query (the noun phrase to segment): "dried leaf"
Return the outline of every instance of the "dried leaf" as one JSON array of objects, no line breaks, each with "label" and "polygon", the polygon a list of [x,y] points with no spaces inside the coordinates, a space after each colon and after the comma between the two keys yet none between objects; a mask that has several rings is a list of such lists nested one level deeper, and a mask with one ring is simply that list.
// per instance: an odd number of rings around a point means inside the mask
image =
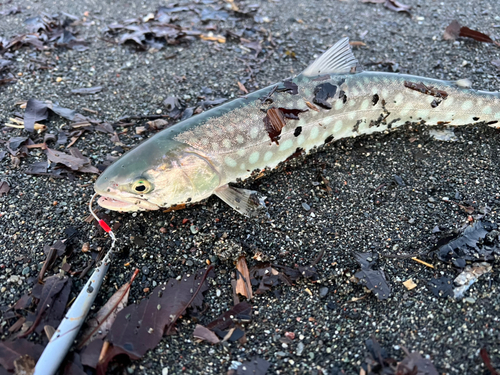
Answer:
[{"label": "dried leaf", "polygon": [[481,42],[488,43],[492,43],[500,47],[500,43],[495,41],[489,36],[483,33],[476,30],[470,29],[469,27],[463,26],[456,20],[453,20],[446,28],[443,35],[443,39],[448,40],[455,40],[459,37],[467,37],[475,40]]},{"label": "dried leaf", "polygon": [[14,341],[4,341],[0,342],[0,364],[8,371],[14,371],[15,369],[14,361],[19,358],[23,356],[28,354],[37,360],[41,355],[44,349],[41,345],[32,343],[26,339],[18,339]]},{"label": "dried leaf", "polygon": [[480,353],[481,358],[488,369],[490,371],[491,375],[499,375],[499,372],[497,371],[496,370],[491,363],[491,360],[487,351],[485,347],[481,348]]},{"label": "dried leaf", "polygon": [[480,260],[487,261],[493,260],[496,254],[500,254],[500,242],[497,237],[489,235],[490,231],[494,233],[499,227],[494,223],[483,221],[477,221],[471,226],[466,227],[462,234],[458,237],[440,246],[438,250],[438,258],[442,261],[447,262],[451,262],[456,266],[461,268],[465,267],[465,261],[476,261]]},{"label": "dried leaf", "polygon": [[50,161],[55,163],[59,163],[67,166],[73,170],[78,170],[83,167],[85,163],[82,159],[69,155],[63,152],[54,150],[49,148],[45,151]]},{"label": "dried leaf", "polygon": [[358,279],[360,283],[364,285],[374,293],[379,300],[384,300],[390,297],[391,291],[390,285],[388,284],[383,269],[375,270],[372,268],[375,264],[377,256],[371,253],[360,253],[356,253],[356,257],[361,266],[361,270],[354,275]]},{"label": "dried leaf", "polygon": [[129,305],[119,312],[109,333],[107,339],[113,346],[100,365],[104,370],[111,359],[120,354],[125,354],[132,359],[141,358],[148,350],[157,346],[164,333],[172,329],[177,318],[189,307],[195,310],[201,308],[203,301],[202,293],[208,289],[206,279],[208,270],[201,270],[190,276],[183,276],[181,280],[170,279],[166,285],[160,285],[155,288],[149,298],[141,300],[140,304]]},{"label": "dried leaf", "polygon": [[443,39],[448,40],[456,40],[460,34],[460,30],[461,26],[459,22],[455,20],[453,20],[446,28],[443,35]]},{"label": "dried leaf", "polygon": [[193,333],[193,336],[198,339],[203,341],[207,341],[213,344],[218,344],[220,341],[216,334],[211,331],[205,327],[201,325],[197,324]]},{"label": "dried leaf", "polygon": [[452,297],[454,296],[453,288],[453,284],[451,279],[445,276],[440,277],[432,279],[428,284],[432,291],[434,295],[441,298]]},{"label": "dried leaf", "polygon": [[10,190],[10,186],[8,182],[4,180],[0,181],[0,197],[8,194]]},{"label": "dried leaf", "polygon": [[231,327],[236,323],[238,323],[242,321],[246,322],[251,320],[252,306],[248,302],[244,301],[238,304],[207,325],[206,328],[210,330],[225,330]]},{"label": "dried leaf", "polygon": [[254,357],[252,360],[244,362],[239,365],[236,370],[236,375],[265,375],[271,364],[266,360],[260,357]]},{"label": "dried leaf", "polygon": [[87,345],[97,339],[102,339],[107,335],[113,324],[118,314],[127,304],[131,283],[129,281],[120,287],[98,312],[95,317],[87,322],[88,327],[82,334],[84,341],[78,346],[82,347]]},{"label": "dried leaf", "polygon": [[429,359],[423,358],[419,352],[415,352],[409,353],[405,350],[407,355],[402,361],[397,364],[396,374],[400,374],[433,375],[440,375],[433,364]]},{"label": "dried leaf", "polygon": [[39,334],[45,325],[57,326],[64,315],[72,284],[71,279],[66,276],[62,277],[55,275],[45,279],[41,293],[40,300],[38,304],[32,326],[30,328],[23,336],[24,337],[36,330]]},{"label": "dried leaf", "polygon": [[36,121],[46,120],[48,116],[48,112],[46,103],[32,98],[27,101],[24,117],[24,125],[25,129],[31,132],[34,130],[34,126]]},{"label": "dried leaf", "polygon": [[478,31],[469,28],[465,26],[464,26],[460,28],[460,31],[459,36],[464,37],[468,37],[473,39],[477,41],[488,43],[494,43],[494,41],[487,35]]},{"label": "dried leaf", "polygon": [[330,109],[332,108],[331,104],[327,102],[327,99],[333,98],[338,87],[328,82],[326,82],[316,86],[313,93],[314,95],[313,102],[318,105],[325,109]]}]

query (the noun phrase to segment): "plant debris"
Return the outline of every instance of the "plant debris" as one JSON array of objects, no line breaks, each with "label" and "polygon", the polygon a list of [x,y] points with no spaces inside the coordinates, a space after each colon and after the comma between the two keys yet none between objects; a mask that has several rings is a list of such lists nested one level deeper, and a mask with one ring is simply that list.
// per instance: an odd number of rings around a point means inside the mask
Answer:
[{"label": "plant debris", "polygon": [[156,50],[163,48],[165,44],[170,45],[178,44],[185,40],[188,40],[194,36],[201,35],[201,32],[191,31],[174,24],[171,15],[171,9],[160,6],[153,17],[146,17],[128,20],[118,23],[109,24],[106,31],[112,35],[114,35],[119,32],[126,32],[119,36],[118,43],[123,44],[127,42],[132,42],[137,46],[143,49],[152,48]]},{"label": "plant debris", "polygon": [[72,89],[71,92],[73,94],[86,95],[90,95],[98,93],[102,91],[102,86],[96,86],[94,87],[80,88],[76,89]]},{"label": "plant debris", "polygon": [[[40,357],[43,350],[43,346],[29,341],[26,339],[18,339],[11,341],[4,341],[0,342],[0,364],[6,371],[14,372],[15,368],[15,361],[25,355],[29,355],[36,360]],[[2,369],[0,366],[0,372]]]},{"label": "plant debris", "polygon": [[87,321],[87,329],[82,334],[83,339],[79,346],[82,347],[88,345],[95,340],[104,339],[112,326],[118,314],[127,304],[131,285],[139,271],[136,269],[130,281],[121,286],[100,309],[94,318]]},{"label": "plant debris", "polygon": [[71,289],[72,279],[67,276],[62,277],[58,275],[54,275],[45,279],[39,295],[38,296],[37,289],[34,288],[32,293],[34,297],[40,300],[37,306],[37,309],[32,321],[30,317],[27,321],[31,321],[31,327],[20,337],[25,337],[35,331],[39,334],[45,326],[49,325],[56,328],[62,318],[63,318]]},{"label": "plant debris", "polygon": [[0,197],[1,197],[8,194],[10,190],[10,186],[8,182],[4,180],[1,180],[0,183]]},{"label": "plant debris", "polygon": [[[164,334],[172,331],[177,320],[189,306],[194,312],[202,307],[203,299],[203,294],[208,288],[207,277],[212,268],[205,270],[200,270],[190,276],[184,275],[181,280],[171,279],[164,285],[159,285],[154,289],[149,298],[142,300],[139,304],[129,305],[119,312],[106,338],[111,345],[105,357],[99,365],[104,372],[110,362],[116,355],[125,354],[132,359],[139,359],[149,350],[157,346]],[[149,319],[144,319],[145,315]]]},{"label": "plant debris", "polygon": [[263,120],[264,122],[265,128],[272,142],[274,142],[279,145],[279,141],[282,129],[287,123],[285,119],[299,120],[299,114],[307,111],[308,110],[281,108],[272,107],[267,110],[266,115]]},{"label": "plant debris", "polygon": [[441,298],[452,297],[454,296],[452,280],[446,276],[441,276],[443,277],[433,279],[429,282],[429,286],[434,295]]},{"label": "plant debris", "polygon": [[464,37],[473,39],[480,42],[489,43],[495,44],[495,45],[500,47],[500,43],[491,39],[491,37],[483,33],[469,28],[460,24],[457,20],[453,20],[446,28],[443,37],[446,40],[450,40],[454,41],[459,37]]},{"label": "plant debris", "polygon": [[448,263],[452,263],[457,267],[461,268],[465,267],[467,261],[492,261],[495,255],[500,255],[500,244],[498,226],[494,223],[483,221],[476,221],[472,226],[467,226],[461,235],[454,239],[444,239],[441,243],[445,241],[447,242],[438,248],[437,256],[440,260]]},{"label": "plant debris", "polygon": [[46,13],[41,15],[28,18],[24,21],[29,33],[20,34],[14,37],[3,45],[4,50],[12,51],[25,45],[29,45],[39,50],[43,50],[55,47],[64,47],[80,51],[84,51],[88,49],[87,42],[76,37],[77,33],[72,27],[77,24],[76,20],[69,21],[60,19],[57,15],[53,16]]},{"label": "plant debris", "polygon": [[369,252],[365,253],[359,252],[355,254],[357,260],[361,266],[361,270],[356,273],[355,276],[359,283],[364,285],[376,295],[379,300],[384,300],[390,297],[391,292],[391,288],[386,279],[385,274],[382,269],[374,270],[373,268],[378,258],[378,254]]},{"label": "plant debris", "polygon": [[46,153],[49,161],[56,163],[62,164],[70,168],[71,170],[76,171],[83,173],[99,173],[99,171],[96,167],[92,166],[89,158],[83,156],[79,150],[75,148],[70,148],[71,156],[63,152],[47,148]]},{"label": "plant debris", "polygon": [[384,6],[385,7],[392,11],[399,12],[405,12],[409,15],[411,15],[410,10],[411,10],[411,6],[406,5],[399,2],[400,1],[392,0],[362,0],[363,4],[364,3],[383,4]]},{"label": "plant debris", "polygon": [[253,296],[252,293],[252,287],[250,279],[250,276],[245,258],[244,256],[240,256],[237,261],[236,266],[236,273],[237,271],[236,280],[236,292],[244,296],[248,299],[251,300]]},{"label": "plant debris", "polygon": [[213,344],[217,344],[221,341],[220,340],[215,333],[203,326],[199,324],[197,324],[193,333],[193,336],[198,339],[202,341],[207,341]]},{"label": "plant debris", "polygon": [[455,278],[454,282],[457,287],[453,290],[453,295],[455,299],[459,299],[463,297],[463,295],[478,278],[483,275],[492,271],[492,267],[491,264],[484,262],[473,263],[472,266],[466,266],[464,270]]},{"label": "plant debris", "polygon": [[396,359],[389,357],[387,350],[382,347],[374,336],[364,342],[367,350],[366,355],[365,362],[362,366],[364,373],[368,375],[440,375],[431,361],[422,357],[419,352],[409,352],[404,346],[402,348],[406,355],[402,361],[398,362]]},{"label": "plant debris", "polygon": [[256,294],[262,294],[268,291],[273,287],[283,283],[286,285],[291,286],[293,282],[302,277],[315,281],[317,280],[318,276],[315,268],[311,266],[298,266],[296,269],[284,266],[264,262],[258,264],[250,269],[250,273],[252,284],[253,285],[258,287]]}]

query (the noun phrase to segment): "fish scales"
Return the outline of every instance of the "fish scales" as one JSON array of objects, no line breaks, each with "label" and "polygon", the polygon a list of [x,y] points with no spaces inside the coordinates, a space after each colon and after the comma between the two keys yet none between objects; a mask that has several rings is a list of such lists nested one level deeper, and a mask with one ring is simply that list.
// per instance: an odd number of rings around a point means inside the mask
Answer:
[{"label": "fish scales", "polygon": [[[293,81],[299,86],[298,94],[294,95],[284,92],[274,94],[272,104],[263,104],[260,99],[272,90],[273,86],[262,90],[251,97],[240,99],[246,103],[233,109],[229,109],[222,116],[212,117],[200,123],[194,128],[180,133],[175,139],[211,154],[219,163],[227,168],[226,183],[239,178],[243,179],[248,177],[254,169],[273,168],[300,148],[307,152],[313,148],[322,145],[329,136],[337,139],[381,131],[399,126],[409,122],[425,122],[431,124],[463,125],[481,121],[489,121],[500,120],[500,111],[498,93],[479,92],[457,87],[452,83],[412,76],[370,72],[351,75],[335,75],[326,82],[336,85],[345,93],[347,99],[337,98],[332,101],[332,109],[309,110],[305,113],[299,115],[299,120],[288,120],[281,133],[279,144],[272,142],[265,127],[263,120],[265,110],[271,107],[280,107],[298,109],[308,109],[306,101],[312,102],[312,92],[319,82],[303,77]],[[406,82],[421,84],[448,93],[448,97],[433,108],[432,103],[437,97],[404,87]],[[471,108],[482,108],[483,116],[471,115]],[[294,135],[296,127],[302,127],[301,133],[297,136]],[[373,99],[376,94],[378,98],[377,103],[373,103]],[[374,124],[382,116],[384,121]]]},{"label": "fish scales", "polygon": [[[349,73],[356,62],[345,39],[334,46],[297,77],[262,89],[182,122],[159,133],[122,157],[104,172],[95,184],[96,191],[104,196],[98,201],[103,207],[125,211],[151,209],[198,201],[215,194],[242,213],[249,215],[252,192],[229,189],[228,183],[249,177],[253,171],[275,166],[300,152],[305,152],[333,140],[392,129],[409,122],[414,123],[461,125],[480,122],[497,127],[500,120],[500,94],[469,89],[458,83],[408,75],[375,72]],[[328,58],[335,58],[333,64]]]}]

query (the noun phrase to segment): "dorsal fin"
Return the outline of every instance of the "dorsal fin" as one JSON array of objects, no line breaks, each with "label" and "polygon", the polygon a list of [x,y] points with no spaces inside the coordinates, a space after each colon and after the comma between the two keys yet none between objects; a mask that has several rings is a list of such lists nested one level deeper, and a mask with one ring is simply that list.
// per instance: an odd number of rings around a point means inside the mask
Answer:
[{"label": "dorsal fin", "polygon": [[308,77],[312,77],[324,74],[338,74],[349,73],[351,69],[357,65],[357,60],[352,53],[348,38],[346,37],[339,41],[319,57],[300,74]]}]

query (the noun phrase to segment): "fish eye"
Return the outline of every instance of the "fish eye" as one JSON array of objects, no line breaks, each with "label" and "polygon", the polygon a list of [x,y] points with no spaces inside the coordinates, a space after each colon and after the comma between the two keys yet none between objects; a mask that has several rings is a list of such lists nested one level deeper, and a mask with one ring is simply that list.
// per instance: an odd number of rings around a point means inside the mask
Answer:
[{"label": "fish eye", "polygon": [[132,191],[138,194],[145,194],[151,191],[152,190],[152,186],[150,182],[144,179],[137,179],[132,185]]}]

